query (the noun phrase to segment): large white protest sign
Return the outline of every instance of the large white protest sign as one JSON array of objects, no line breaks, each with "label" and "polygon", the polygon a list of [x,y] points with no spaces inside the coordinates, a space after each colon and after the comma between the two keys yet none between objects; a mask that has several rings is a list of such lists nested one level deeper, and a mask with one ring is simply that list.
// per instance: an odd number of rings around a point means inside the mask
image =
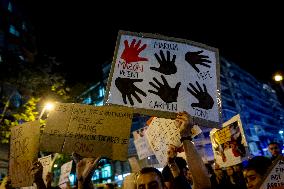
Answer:
[{"label": "large white protest sign", "polygon": [[275,160],[275,162],[272,166],[272,168],[267,175],[264,181],[259,189],[283,189],[284,187],[284,157],[282,156],[278,158],[280,159]]},{"label": "large white protest sign", "polygon": [[32,186],[33,182],[33,177],[31,173],[32,163],[37,160],[37,157],[39,149],[39,145],[40,125],[38,121],[28,122],[11,128],[10,150],[9,167],[9,177],[11,178],[11,182],[13,187],[19,187]]},{"label": "large white protest sign", "polygon": [[151,147],[150,146],[147,139],[146,138],[145,133],[148,127],[149,126],[146,126],[142,128],[133,132],[134,142],[137,153],[140,160],[148,157],[154,154]]},{"label": "large white protest sign", "polygon": [[182,39],[171,38],[163,36],[150,34],[125,32],[119,32],[115,54],[108,83],[106,99],[104,100],[109,104],[116,104],[130,107],[134,107],[136,112],[161,117],[173,117],[173,112],[187,111],[194,119],[195,123],[205,126],[217,126],[220,121],[221,109],[221,100],[219,76],[219,70],[218,49],[190,41]]},{"label": "large white protest sign", "polygon": [[238,164],[242,162],[242,160],[246,158],[247,154],[248,145],[247,144],[242,126],[241,120],[239,115],[236,115],[229,120],[223,124],[223,128],[221,129],[213,129],[210,133],[210,135],[212,146],[213,151],[216,162],[218,164],[222,167],[226,167]]},{"label": "large white protest sign", "polygon": [[40,144],[40,149],[44,151],[67,153],[75,152],[85,157],[92,157],[105,156],[115,160],[127,160],[127,150],[130,132],[130,128],[132,121],[132,111],[130,108],[110,106],[97,107],[88,105],[74,104],[58,103],[47,119],[46,126],[41,137]]}]

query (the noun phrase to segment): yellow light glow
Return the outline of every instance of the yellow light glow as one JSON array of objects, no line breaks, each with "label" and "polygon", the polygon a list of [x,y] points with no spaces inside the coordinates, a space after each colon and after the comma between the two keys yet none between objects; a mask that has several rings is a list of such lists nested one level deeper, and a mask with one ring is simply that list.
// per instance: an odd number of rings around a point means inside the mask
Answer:
[{"label": "yellow light glow", "polygon": [[282,81],[283,80],[283,76],[279,74],[277,74],[274,76],[274,80],[277,81]]},{"label": "yellow light glow", "polygon": [[54,104],[49,102],[45,104],[45,109],[48,111],[52,110],[54,108]]}]

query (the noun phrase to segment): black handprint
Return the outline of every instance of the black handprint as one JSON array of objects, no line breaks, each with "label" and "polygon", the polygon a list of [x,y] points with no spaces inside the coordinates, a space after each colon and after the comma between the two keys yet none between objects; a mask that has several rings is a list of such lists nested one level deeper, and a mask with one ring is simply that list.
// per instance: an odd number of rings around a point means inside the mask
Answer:
[{"label": "black handprint", "polygon": [[210,68],[210,65],[207,64],[212,62],[211,61],[207,59],[210,57],[203,55],[200,54],[204,52],[202,51],[198,51],[196,52],[187,52],[185,55],[185,59],[198,73],[199,71],[199,70],[196,65],[199,64],[206,67]]},{"label": "black handprint", "polygon": [[198,99],[199,103],[192,103],[191,106],[193,107],[197,107],[208,110],[208,109],[212,109],[213,105],[214,105],[214,101],[212,97],[211,97],[207,91],[205,84],[203,84],[204,91],[202,89],[198,82],[196,80],[196,84],[198,88],[197,90],[196,88],[193,84],[189,83],[189,84],[193,90],[192,90],[188,88],[187,89],[194,97]]},{"label": "black handprint", "polygon": [[138,95],[135,93],[139,93],[146,97],[146,93],[141,90],[142,89],[137,88],[134,84],[134,82],[140,82],[144,81],[141,79],[137,79],[123,78],[118,77],[115,81],[115,84],[119,91],[121,92],[124,103],[127,104],[126,97],[127,97],[131,105],[134,105],[131,95],[133,95],[139,103],[142,103],[142,101]]},{"label": "black handprint", "polygon": [[173,102],[177,102],[178,91],[181,84],[181,82],[178,82],[175,87],[176,88],[171,88],[163,75],[161,75],[161,77],[163,81],[164,84],[160,83],[155,77],[153,79],[156,83],[157,84],[156,86],[153,82],[149,82],[150,85],[154,87],[158,91],[148,90],[148,92],[149,92],[159,96],[164,102],[169,103]]},{"label": "black handprint", "polygon": [[176,55],[173,55],[172,61],[170,57],[170,53],[171,52],[167,51],[167,59],[166,59],[162,50],[160,50],[160,58],[157,54],[157,53],[154,54],[157,60],[160,65],[160,67],[158,68],[154,67],[150,67],[151,70],[157,71],[163,74],[168,75],[175,74],[177,72],[177,68],[175,64]]}]

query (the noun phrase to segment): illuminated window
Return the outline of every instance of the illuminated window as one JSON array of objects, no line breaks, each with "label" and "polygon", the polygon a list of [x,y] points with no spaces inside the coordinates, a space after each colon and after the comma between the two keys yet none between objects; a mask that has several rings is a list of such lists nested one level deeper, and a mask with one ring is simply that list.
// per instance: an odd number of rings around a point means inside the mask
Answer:
[{"label": "illuminated window", "polygon": [[91,97],[87,97],[89,98],[85,98],[83,101],[83,104],[91,104],[92,100]]},{"label": "illuminated window", "polygon": [[10,33],[18,37],[20,36],[20,33],[16,30],[15,26],[11,25],[10,25],[9,29],[9,33]]},{"label": "illuminated window", "polygon": [[92,178],[92,180],[99,180],[100,176],[99,175],[99,170],[96,170],[93,175]]},{"label": "illuminated window", "polygon": [[96,106],[103,106],[103,100],[98,102],[97,101]]},{"label": "illuminated window", "polygon": [[8,5],[8,9],[11,13],[13,11],[12,4],[10,1]]},{"label": "illuminated window", "polygon": [[105,91],[104,87],[101,87],[99,90],[99,97],[103,97],[105,93]]},{"label": "illuminated window", "polygon": [[108,165],[106,165],[101,169],[102,173],[102,178],[107,178],[111,177],[111,167],[108,163]]}]

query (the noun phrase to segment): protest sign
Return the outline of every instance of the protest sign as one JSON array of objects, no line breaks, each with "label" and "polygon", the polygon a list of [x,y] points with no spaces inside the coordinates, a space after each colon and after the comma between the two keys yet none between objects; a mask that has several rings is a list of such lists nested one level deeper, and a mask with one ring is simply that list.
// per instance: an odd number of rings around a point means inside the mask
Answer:
[{"label": "protest sign", "polygon": [[165,166],[167,163],[167,155],[168,147],[169,145],[173,145],[177,147],[179,147],[182,145],[180,141],[180,135],[179,130],[175,123],[175,120],[168,119],[162,118],[153,118],[148,128],[145,133],[148,141],[160,165]]},{"label": "protest sign", "polygon": [[148,157],[154,154],[146,138],[145,133],[148,127],[149,126],[146,126],[142,128],[133,132],[134,142],[137,153],[140,160]]},{"label": "protest sign", "polygon": [[[52,112],[47,119],[46,127],[41,138],[40,146],[41,150],[47,151],[67,153],[75,152],[85,157],[92,157],[105,156],[114,160],[127,160],[127,150],[130,132],[130,128],[132,121],[132,110],[128,108],[115,106],[108,106],[96,107],[88,105],[76,104],[62,104],[58,103]],[[53,142],[49,143],[51,139],[57,140],[58,144],[52,146]]]},{"label": "protest sign", "polygon": [[43,171],[42,176],[43,180],[45,183],[46,185],[46,175],[49,173],[47,172],[51,172],[51,168],[52,164],[51,166],[52,162],[52,158],[51,155],[46,156],[41,158],[38,158],[38,161],[42,164],[43,168]]},{"label": "protest sign", "polygon": [[282,156],[278,156],[280,157],[276,160],[275,161],[272,166],[272,169],[269,170],[269,172],[264,180],[264,181],[259,189],[277,189],[284,188],[284,157]]},{"label": "protest sign", "polygon": [[28,122],[11,128],[10,150],[9,167],[9,177],[11,178],[11,182],[13,187],[19,187],[32,186],[33,182],[33,178],[31,173],[32,163],[37,160],[37,157],[39,149],[39,145],[40,125],[38,121]]},{"label": "protest sign", "polygon": [[223,128],[221,129],[213,129],[210,133],[210,137],[212,145],[214,156],[217,164],[221,166],[222,167],[226,167],[234,165],[241,163],[244,158],[246,158],[248,145],[247,144],[242,126],[241,120],[239,115],[236,115],[229,120],[223,124]]},{"label": "protest sign", "polygon": [[116,104],[135,108],[134,111],[143,114],[169,118],[175,117],[174,113],[185,111],[194,117],[194,122],[199,125],[216,127],[220,123],[221,113],[221,100],[219,76],[219,64],[218,49],[187,40],[167,37],[159,35],[119,31],[116,48],[108,83],[105,101],[108,104]]},{"label": "protest sign", "polygon": [[72,160],[66,163],[61,166],[61,171],[59,179],[59,181],[58,185],[61,187],[60,185],[62,185],[68,182],[69,180],[69,176],[71,172],[72,168],[72,164],[73,162]]}]

